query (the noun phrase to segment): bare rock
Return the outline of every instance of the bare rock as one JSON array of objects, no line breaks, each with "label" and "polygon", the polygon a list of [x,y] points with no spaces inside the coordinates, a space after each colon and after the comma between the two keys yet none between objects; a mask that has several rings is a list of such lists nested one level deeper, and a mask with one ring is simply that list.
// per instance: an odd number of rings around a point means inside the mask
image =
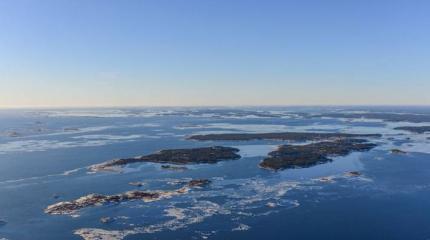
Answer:
[{"label": "bare rock", "polygon": [[129,182],[129,186],[130,185],[138,187],[141,187],[145,184],[142,182]]},{"label": "bare rock", "polygon": [[196,180],[192,180],[186,184],[190,187],[203,187],[211,183],[211,181],[207,179],[194,179]]},{"label": "bare rock", "polygon": [[356,177],[361,176],[361,173],[357,171],[352,171],[345,173],[346,176],[351,177]]},{"label": "bare rock", "polygon": [[161,165],[161,168],[166,170],[181,171],[187,170],[189,168],[182,166],[166,165]]},{"label": "bare rock", "polygon": [[100,222],[106,224],[110,223],[114,221],[114,219],[110,217],[101,217],[100,220]]},{"label": "bare rock", "polygon": [[406,154],[406,152],[399,149],[391,149],[391,153],[394,154]]}]

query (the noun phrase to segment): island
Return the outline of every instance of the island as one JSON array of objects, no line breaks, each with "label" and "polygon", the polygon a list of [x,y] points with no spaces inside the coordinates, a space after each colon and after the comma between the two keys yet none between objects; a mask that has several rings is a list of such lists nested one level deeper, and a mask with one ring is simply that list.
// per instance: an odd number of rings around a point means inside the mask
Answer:
[{"label": "island", "polygon": [[234,160],[242,158],[238,153],[239,149],[230,147],[216,146],[211,147],[206,147],[186,149],[172,149],[162,150],[156,153],[148,155],[131,158],[117,159],[103,163],[90,166],[89,169],[94,172],[99,171],[117,171],[119,167],[128,164],[142,162],[148,162],[168,164],[175,164],[179,165],[190,164],[202,164],[204,163],[211,164],[226,160]]},{"label": "island", "polygon": [[110,217],[101,217],[100,220],[101,223],[106,224],[110,223],[114,221],[114,219]]},{"label": "island", "polygon": [[396,154],[406,154],[406,152],[402,150],[398,149],[391,149],[391,151],[390,149],[391,153]]},{"label": "island", "polygon": [[274,170],[279,170],[291,168],[299,168],[308,167],[327,162],[332,161],[331,156],[344,156],[354,151],[367,151],[375,147],[377,145],[362,139],[339,139],[334,141],[326,141],[302,145],[280,145],[277,150],[270,152],[268,157],[263,160],[260,164],[262,168]]},{"label": "island", "polygon": [[211,181],[207,179],[195,179],[190,181],[184,186],[180,188],[175,190],[165,191],[147,191],[135,190],[113,195],[91,194],[86,195],[79,198],[75,200],[69,201],[65,201],[56,203],[49,206],[45,209],[45,213],[53,215],[70,215],[74,214],[78,211],[83,208],[94,206],[99,206],[107,204],[111,204],[120,203],[125,201],[140,200],[147,202],[155,201],[172,197],[173,196],[187,193],[190,189],[195,187],[200,188],[208,185]]},{"label": "island", "polygon": [[137,182],[129,182],[128,184],[132,186],[141,187],[146,184],[143,182],[135,181]]},{"label": "island", "polygon": [[169,170],[178,171],[183,171],[189,169],[186,167],[182,166],[166,165],[161,165],[161,169]]},{"label": "island", "polygon": [[282,132],[278,133],[230,133],[216,134],[194,135],[187,138],[192,140],[207,141],[237,141],[260,140],[280,140],[303,141],[309,141],[330,139],[339,138],[367,137],[380,137],[380,134],[359,134],[337,133],[326,133],[304,132]]},{"label": "island", "polygon": [[398,130],[403,130],[416,133],[421,133],[430,132],[430,126],[405,126],[403,127],[397,127],[393,129]]},{"label": "island", "polygon": [[357,171],[348,171],[350,172],[346,172],[345,175],[345,176],[350,177],[356,177],[361,176],[361,173]]},{"label": "island", "polygon": [[8,137],[13,137],[14,138],[22,136],[21,135],[21,134],[15,131],[11,131],[6,133]]},{"label": "island", "polygon": [[197,179],[189,181],[187,185],[190,187],[203,187],[211,183],[211,181],[207,179]]}]

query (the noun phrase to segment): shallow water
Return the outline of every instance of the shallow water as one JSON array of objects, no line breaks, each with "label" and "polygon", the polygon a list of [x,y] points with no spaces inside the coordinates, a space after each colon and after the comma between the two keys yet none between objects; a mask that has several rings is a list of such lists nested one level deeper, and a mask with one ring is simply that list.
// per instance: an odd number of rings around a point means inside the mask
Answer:
[{"label": "shallow water", "polygon": [[[416,125],[412,123],[393,123],[380,120],[311,118],[305,115],[339,110],[335,108],[265,108],[259,109],[150,108],[146,109],[17,110],[0,111],[0,219],[8,222],[0,227],[0,239],[82,239],[73,232],[86,227],[111,239],[177,239],[316,239],[430,239],[430,152],[430,134],[416,134],[393,129],[397,126]],[[270,132],[274,131],[340,132],[353,133],[382,133],[381,139],[368,139],[379,145],[369,152],[355,153],[342,157],[335,157],[332,162],[307,168],[290,169],[276,172],[258,168],[259,164],[267,154],[281,144],[305,144],[298,142],[264,141],[240,141],[202,142],[186,140],[188,135],[212,132]],[[221,162],[217,164],[189,165],[185,171],[162,170],[159,163],[129,164],[122,172],[108,172],[88,173],[88,166],[112,159],[145,155],[162,149],[199,147],[215,145],[230,146],[240,149],[241,159]],[[49,205],[61,201],[73,200],[89,193],[116,194],[131,190],[174,190],[183,186],[183,182],[198,178],[207,178],[213,182],[206,188],[192,189],[189,193],[153,202],[133,201],[81,209],[74,217],[46,215],[43,210]],[[409,152],[403,155],[390,154],[392,147]],[[348,177],[344,172],[359,171],[363,174],[358,177]],[[106,224],[99,222],[100,217],[111,217],[113,222]],[[145,183],[139,188],[128,183],[137,181]],[[394,108],[403,113],[417,110]],[[419,113],[428,113],[419,107]]]}]

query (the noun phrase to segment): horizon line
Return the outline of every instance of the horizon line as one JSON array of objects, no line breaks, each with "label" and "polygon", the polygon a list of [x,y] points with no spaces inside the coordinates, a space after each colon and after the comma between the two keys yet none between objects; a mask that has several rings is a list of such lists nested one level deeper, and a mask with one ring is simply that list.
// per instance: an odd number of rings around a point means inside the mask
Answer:
[{"label": "horizon line", "polygon": [[254,105],[247,105],[242,105],[91,105],[83,106],[79,105],[73,106],[74,105],[54,106],[45,105],[9,106],[0,106],[0,110],[27,109],[56,109],[60,108],[67,109],[97,109],[120,108],[234,108],[265,107],[430,107],[430,104],[338,104],[290,104],[292,105],[284,104],[276,104]]}]

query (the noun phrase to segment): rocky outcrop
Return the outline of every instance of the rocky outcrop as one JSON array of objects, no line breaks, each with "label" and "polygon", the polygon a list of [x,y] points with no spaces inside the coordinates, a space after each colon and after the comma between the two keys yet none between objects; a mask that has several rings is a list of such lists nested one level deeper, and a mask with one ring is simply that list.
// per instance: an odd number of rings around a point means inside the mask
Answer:
[{"label": "rocky outcrop", "polygon": [[167,165],[161,165],[161,168],[165,170],[181,171],[187,170],[188,168],[183,166]]},{"label": "rocky outcrop", "polygon": [[65,214],[72,214],[83,208],[92,206],[108,204],[109,203],[119,203],[124,201],[137,200],[142,200],[146,202],[157,200],[170,196],[175,194],[175,192],[158,192],[136,191],[129,191],[124,193],[115,195],[111,195],[91,194],[84,196],[72,201],[68,201],[60,202],[49,206],[45,209],[45,213],[56,215]]},{"label": "rocky outcrop", "polygon": [[348,171],[350,172],[346,172],[345,175],[345,176],[350,177],[356,177],[361,176],[361,173],[357,171]]},{"label": "rocky outcrop", "polygon": [[130,191],[123,193],[113,195],[91,194],[84,196],[72,201],[65,201],[56,203],[49,206],[45,209],[45,213],[55,215],[69,215],[74,214],[81,209],[88,207],[105,205],[106,204],[114,204],[126,201],[141,200],[145,202],[149,202],[169,198],[173,196],[184,194],[188,192],[191,188],[204,186],[210,183],[210,180],[204,179],[196,179],[188,182],[185,186],[180,188],[176,190],[168,191],[142,191],[138,190]]},{"label": "rocky outcrop", "polygon": [[9,137],[20,137],[21,135],[21,134],[15,131],[9,131],[11,132],[7,132],[6,135]]},{"label": "rocky outcrop", "polygon": [[81,130],[79,128],[71,127],[67,127],[62,130],[66,132],[72,132]]},{"label": "rocky outcrop", "polygon": [[207,185],[211,183],[211,181],[207,179],[197,179],[189,181],[187,185],[190,187],[202,187]]},{"label": "rocky outcrop", "polygon": [[391,153],[396,154],[406,154],[406,152],[399,149],[391,149]]},{"label": "rocky outcrop", "polygon": [[114,221],[114,219],[110,217],[101,217],[100,220],[100,222],[106,224],[110,223]]},{"label": "rocky outcrop", "polygon": [[142,187],[145,183],[144,182],[140,182],[136,181],[138,182],[129,182],[129,186],[130,185],[138,187]]}]

